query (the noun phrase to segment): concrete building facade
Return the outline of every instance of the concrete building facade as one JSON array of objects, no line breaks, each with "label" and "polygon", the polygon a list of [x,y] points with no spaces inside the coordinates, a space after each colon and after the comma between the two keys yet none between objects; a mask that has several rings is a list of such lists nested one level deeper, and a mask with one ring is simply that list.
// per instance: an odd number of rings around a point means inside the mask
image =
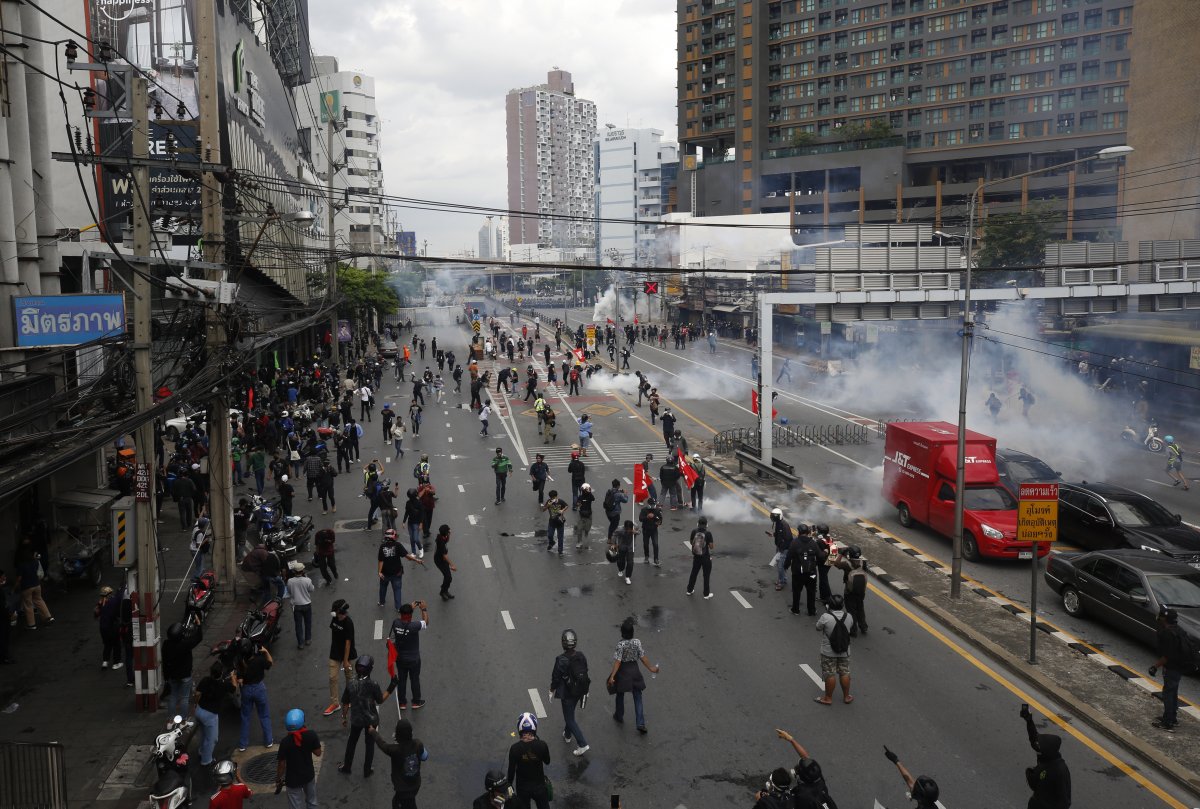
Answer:
[{"label": "concrete building facade", "polygon": [[[339,93],[342,128],[334,137],[334,159],[344,167],[334,175],[335,203],[341,206],[335,217],[338,246],[361,252],[380,253],[394,248],[387,224],[387,210],[379,199],[365,199],[362,195],[380,195],[385,192],[381,158],[381,123],[376,103],[374,78],[357,71],[340,69],[338,58],[331,56],[315,56],[312,64],[313,80],[297,88],[297,109],[302,121],[301,139],[323,184],[327,178],[326,127],[320,121],[322,93],[333,91]],[[356,263],[366,267],[369,261],[360,258]]]},{"label": "concrete building facade", "polygon": [[673,144],[662,144],[662,130],[650,129],[618,128],[609,126],[597,132],[597,206],[599,225],[599,251],[602,262],[624,266],[648,266],[654,264],[654,228],[667,209],[668,195],[664,187],[662,164],[677,161],[677,147]]},{"label": "concrete building facade", "polygon": [[506,99],[508,189],[508,208],[513,211],[536,212],[538,216],[510,217],[509,241],[513,244],[560,248],[591,247],[595,241],[595,171],[593,145],[596,128],[596,108],[593,102],[576,97],[570,72],[554,69],[549,72],[545,84],[508,91]]},{"label": "concrete building facade", "polygon": [[[846,224],[930,221],[938,228],[962,222],[968,197],[975,184],[1065,162],[1126,142],[1130,80],[1137,54],[1132,42],[1135,0],[965,0],[952,4],[930,0],[790,0],[755,3],[732,0],[678,0],[678,120],[682,161],[679,208],[707,216],[791,211],[797,228],[818,240]],[[1057,199],[1060,232],[1068,238],[1095,238],[1114,227],[1123,184],[1120,168],[1090,164],[989,192],[988,201],[1013,211],[1040,199]],[[1171,16],[1151,3],[1137,5],[1137,14]]]}]

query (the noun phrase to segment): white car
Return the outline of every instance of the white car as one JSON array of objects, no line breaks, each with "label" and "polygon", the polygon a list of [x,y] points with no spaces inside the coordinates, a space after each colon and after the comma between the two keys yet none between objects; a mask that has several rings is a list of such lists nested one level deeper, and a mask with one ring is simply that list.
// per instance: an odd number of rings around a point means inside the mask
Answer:
[{"label": "white car", "polygon": [[[185,431],[190,423],[200,422],[200,428],[207,433],[206,409],[188,405],[184,405],[176,409],[176,415],[165,422],[164,436],[173,443],[177,441],[180,434]],[[229,413],[230,417],[241,417],[241,411],[230,407]]]}]

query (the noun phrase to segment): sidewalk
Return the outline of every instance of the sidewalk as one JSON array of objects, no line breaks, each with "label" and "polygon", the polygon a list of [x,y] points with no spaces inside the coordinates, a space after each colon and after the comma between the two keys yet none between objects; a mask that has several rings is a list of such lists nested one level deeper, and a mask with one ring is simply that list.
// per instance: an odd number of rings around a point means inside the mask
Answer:
[{"label": "sidewalk", "polygon": [[[13,630],[12,653],[17,663],[0,669],[0,741],[33,742],[59,742],[65,746],[67,796],[71,805],[99,809],[133,809],[146,800],[155,776],[148,761],[155,735],[162,732],[168,719],[164,710],[142,713],[135,708],[134,688],[126,686],[126,670],[100,670],[101,641],[92,610],[98,596],[96,589],[84,584],[66,589],[53,589],[44,594],[56,623],[30,631],[23,627],[23,618]],[[189,533],[179,529],[177,513],[168,500],[158,531],[163,560],[162,631],[182,615],[184,595],[174,603],[175,591],[190,562]],[[204,640],[193,652],[197,678],[206,670],[209,645],[229,636],[244,613],[245,604],[215,606],[205,624]],[[119,589],[122,584],[122,571],[105,567],[104,583]],[[223,727],[218,753],[236,739],[236,733]]]},{"label": "sidewalk", "polygon": [[[1150,721],[1163,713],[1157,685],[1121,666],[1110,666],[1105,658],[1071,644],[1071,640],[1039,621],[1037,664],[1027,663],[1030,634],[1028,612],[964,581],[961,599],[950,600],[947,570],[924,558],[885,531],[843,510],[808,489],[799,493],[849,521],[833,527],[838,541],[861,546],[875,583],[885,595],[916,604],[984,658],[1022,679],[1067,722],[1082,721],[1133,755],[1151,764],[1180,786],[1200,796],[1200,724],[1190,711],[1181,709],[1181,721],[1176,732],[1168,735],[1152,727]],[[730,465],[713,456],[708,465],[761,501],[769,495],[762,482],[752,475],[740,474]],[[870,612],[872,599],[881,595],[869,594],[866,608]]]}]

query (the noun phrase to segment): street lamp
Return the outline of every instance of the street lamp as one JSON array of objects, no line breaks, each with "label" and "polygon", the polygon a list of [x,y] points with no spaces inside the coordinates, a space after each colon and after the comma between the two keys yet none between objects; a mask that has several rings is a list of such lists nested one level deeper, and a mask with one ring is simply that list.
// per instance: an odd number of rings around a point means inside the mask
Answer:
[{"label": "street lamp", "polygon": [[950,597],[960,598],[962,571],[966,431],[966,417],[970,348],[973,326],[973,317],[971,312],[972,258],[976,210],[984,189],[1007,181],[1020,179],[1088,162],[1118,159],[1135,151],[1128,145],[1106,147],[1090,156],[978,184],[971,194],[969,205],[968,226],[964,240],[966,271],[963,301],[963,312],[957,441],[956,478],[953,549]]}]

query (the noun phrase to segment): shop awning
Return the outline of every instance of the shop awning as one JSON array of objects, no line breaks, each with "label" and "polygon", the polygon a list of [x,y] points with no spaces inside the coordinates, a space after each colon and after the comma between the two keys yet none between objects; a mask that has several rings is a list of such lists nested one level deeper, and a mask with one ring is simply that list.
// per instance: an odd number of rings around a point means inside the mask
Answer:
[{"label": "shop awning", "polygon": [[120,496],[120,491],[112,489],[78,488],[73,490],[57,493],[51,502],[55,506],[71,508],[94,509],[102,508],[107,506]]},{"label": "shop awning", "polygon": [[739,306],[723,305],[712,306],[712,311],[723,313],[734,313],[739,312]]}]

